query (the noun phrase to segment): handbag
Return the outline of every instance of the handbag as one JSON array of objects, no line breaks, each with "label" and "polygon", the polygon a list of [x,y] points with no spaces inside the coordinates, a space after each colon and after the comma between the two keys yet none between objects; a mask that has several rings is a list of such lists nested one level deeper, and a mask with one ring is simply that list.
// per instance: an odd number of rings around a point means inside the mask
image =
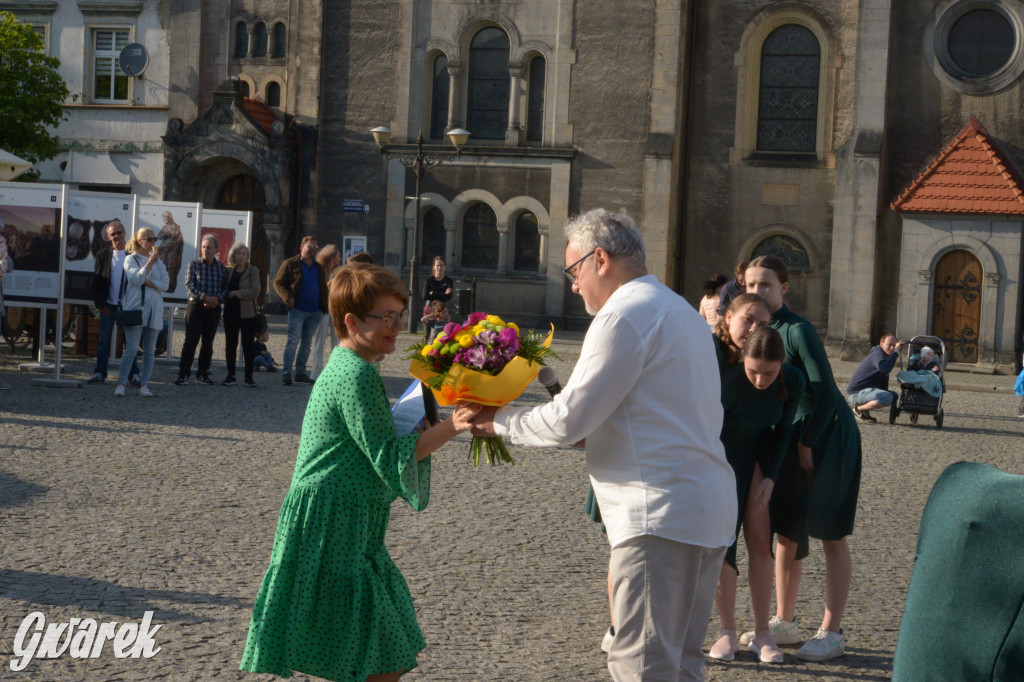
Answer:
[{"label": "handbag", "polygon": [[269,332],[269,325],[266,317],[262,310],[258,310],[256,317],[256,337]]},{"label": "handbag", "polygon": [[[143,324],[143,312],[141,306],[139,309],[133,310],[118,309],[115,317],[117,324],[123,327],[128,326],[139,326]],[[122,300],[127,287],[125,276],[122,270],[121,295]],[[142,287],[142,301],[141,305],[145,306],[145,284]]]}]

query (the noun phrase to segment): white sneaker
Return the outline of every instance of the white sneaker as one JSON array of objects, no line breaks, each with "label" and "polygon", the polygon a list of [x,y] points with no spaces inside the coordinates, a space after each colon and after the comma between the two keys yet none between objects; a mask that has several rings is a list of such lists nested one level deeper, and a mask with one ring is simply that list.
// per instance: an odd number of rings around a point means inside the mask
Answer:
[{"label": "white sneaker", "polygon": [[845,655],[844,632],[841,627],[840,632],[836,633],[826,628],[819,628],[814,637],[806,642],[795,654],[798,659],[815,662],[821,662]]},{"label": "white sneaker", "polygon": [[142,385],[139,390],[138,395],[142,397],[153,397],[153,393],[149,390],[147,385]]},{"label": "white sneaker", "polygon": [[[792,621],[788,621],[776,615],[771,617],[769,622],[769,626],[773,639],[777,645],[790,645],[802,643],[803,639],[800,635],[797,617]],[[753,640],[755,633],[754,631],[746,631],[740,637],[739,642],[741,646],[748,647]]]},{"label": "white sneaker", "polygon": [[125,385],[118,385],[115,389],[114,396],[121,397],[125,396]]},{"label": "white sneaker", "polygon": [[607,654],[610,652],[610,648],[614,637],[614,626],[609,626],[602,640],[601,647],[601,651]]}]

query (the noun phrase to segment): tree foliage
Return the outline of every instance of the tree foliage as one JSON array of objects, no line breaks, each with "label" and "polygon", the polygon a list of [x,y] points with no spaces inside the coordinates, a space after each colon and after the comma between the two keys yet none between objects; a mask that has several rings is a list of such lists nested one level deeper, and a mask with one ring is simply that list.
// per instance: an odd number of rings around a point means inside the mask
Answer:
[{"label": "tree foliage", "polygon": [[0,12],[0,148],[34,163],[54,157],[59,152],[58,139],[49,129],[56,128],[65,116],[63,104],[71,94],[58,70],[60,65],[59,59],[44,54],[44,41],[30,26],[19,21],[10,12]]}]

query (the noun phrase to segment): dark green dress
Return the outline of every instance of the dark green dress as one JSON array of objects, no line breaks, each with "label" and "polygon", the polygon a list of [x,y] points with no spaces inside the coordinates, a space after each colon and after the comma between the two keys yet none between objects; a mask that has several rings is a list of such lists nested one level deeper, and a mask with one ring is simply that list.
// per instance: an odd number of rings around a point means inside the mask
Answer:
[{"label": "dark green dress", "polygon": [[933,487],[922,514],[912,577],[910,581],[893,664],[893,682],[998,682],[1024,679],[1024,544],[1021,529],[1024,524],[1024,476],[1008,474],[985,464],[961,462],[947,468]]},{"label": "dark green dress", "polygon": [[376,368],[347,347],[336,347],[313,389],[306,409],[294,475],[280,513],[270,564],[256,598],[241,669],[285,676],[296,670],[332,680],[363,681],[369,676],[416,667],[416,654],[425,647],[408,586],[388,554],[384,542],[392,502],[399,496],[419,511],[429,503],[430,458],[416,461],[417,434],[397,436],[383,384]]},{"label": "dark green dress", "polygon": [[[725,367],[722,373],[722,401],[724,416],[721,438],[727,458],[735,473],[739,508],[736,530],[737,539],[728,550],[725,559],[735,570],[737,542],[756,462],[766,477],[775,480],[788,451],[791,437],[793,419],[805,385],[803,375],[794,367],[784,364],[778,378],[767,389],[759,390],[752,385],[746,375],[744,367],[742,363]],[[784,388],[784,397],[779,397]]]},{"label": "dark green dress", "polygon": [[[859,490],[861,466],[861,439],[855,417],[836,385],[824,347],[812,325],[784,306],[772,316],[770,326],[780,332],[786,348],[787,362],[801,371],[806,379],[806,388],[795,415],[795,437],[791,441],[790,450],[783,463],[771,501],[772,530],[797,543],[797,559],[806,557],[809,547],[808,536],[824,540],[838,540],[852,533]],[[815,472],[810,479],[799,465],[798,443],[812,447]]]}]

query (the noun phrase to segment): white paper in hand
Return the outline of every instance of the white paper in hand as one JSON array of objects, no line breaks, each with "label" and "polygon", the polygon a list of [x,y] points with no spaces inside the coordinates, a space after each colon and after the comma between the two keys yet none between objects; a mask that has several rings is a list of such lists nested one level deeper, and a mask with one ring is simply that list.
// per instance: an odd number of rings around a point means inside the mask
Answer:
[{"label": "white paper in hand", "polygon": [[403,435],[414,432],[417,426],[426,417],[422,395],[422,383],[418,380],[414,380],[404,393],[396,402],[392,408],[392,414],[397,433]]}]

